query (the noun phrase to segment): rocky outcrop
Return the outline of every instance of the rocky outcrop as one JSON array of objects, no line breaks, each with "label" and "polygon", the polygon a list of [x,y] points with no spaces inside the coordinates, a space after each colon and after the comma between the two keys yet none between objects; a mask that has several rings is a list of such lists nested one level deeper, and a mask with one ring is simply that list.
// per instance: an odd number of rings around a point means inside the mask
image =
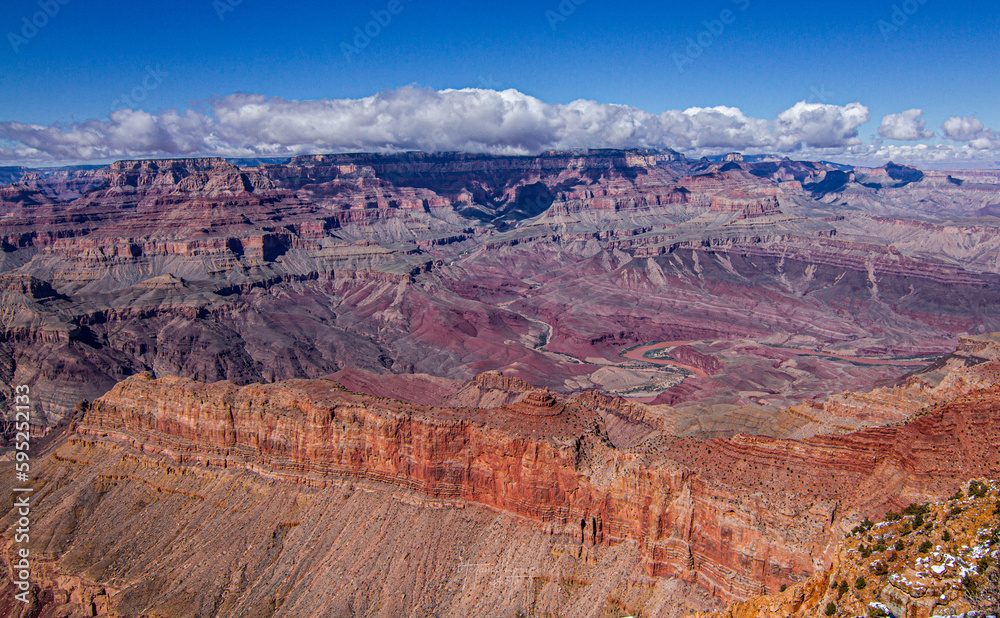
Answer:
[{"label": "rocky outcrop", "polygon": [[716,357],[712,355],[704,353],[690,346],[683,345],[674,347],[669,353],[670,357],[683,364],[695,367],[710,375],[718,373],[723,367],[722,362]]},{"label": "rocky outcrop", "polygon": [[724,611],[698,615],[704,618],[761,618],[775,616],[795,618],[825,614],[830,606],[837,615],[889,615],[910,618],[965,615],[973,610],[967,592],[986,583],[985,578],[1000,556],[1000,529],[997,525],[997,481],[975,479],[949,499],[911,505],[901,512],[892,513],[887,521],[867,521],[855,528],[840,545],[830,567],[806,581],[779,593],[734,603]]}]

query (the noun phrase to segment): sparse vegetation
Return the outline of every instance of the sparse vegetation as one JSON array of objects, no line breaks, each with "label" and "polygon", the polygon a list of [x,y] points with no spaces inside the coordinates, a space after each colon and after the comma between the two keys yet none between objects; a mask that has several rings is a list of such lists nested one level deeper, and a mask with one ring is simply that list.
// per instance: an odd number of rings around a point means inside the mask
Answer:
[{"label": "sparse vegetation", "polygon": [[1000,616],[1000,569],[994,565],[977,579],[967,578],[963,581],[963,585],[966,599],[973,607],[984,614]]},{"label": "sparse vegetation", "polygon": [[[897,588],[906,591],[912,589],[919,597],[922,586],[940,585],[948,589],[965,589],[966,601],[959,599],[957,606],[949,605],[960,613],[968,610],[967,602],[987,614],[992,610],[991,599],[1000,598],[992,578],[997,579],[998,560],[995,554],[1000,544],[1000,528],[993,517],[996,492],[989,482],[972,481],[963,487],[962,503],[944,501],[910,505],[897,512],[887,512],[882,523],[872,523],[867,519],[856,526],[850,535],[854,540],[846,544],[846,560],[831,577],[828,596],[814,611],[818,614],[825,604],[830,615],[871,616],[889,616],[886,610],[870,607],[869,602],[878,599],[890,576]],[[974,500],[986,498],[990,501],[972,502],[970,498]]]},{"label": "sparse vegetation", "polygon": [[970,497],[979,498],[985,497],[989,491],[989,487],[985,484],[977,480],[970,481],[968,493]]},{"label": "sparse vegetation", "polygon": [[854,527],[851,532],[852,535],[859,535],[870,530],[875,525],[867,516],[859,525]]},{"label": "sparse vegetation", "polygon": [[924,503],[919,505],[914,502],[907,507],[903,510],[903,514],[910,516],[921,515],[925,515],[930,512],[930,508],[928,504]]}]

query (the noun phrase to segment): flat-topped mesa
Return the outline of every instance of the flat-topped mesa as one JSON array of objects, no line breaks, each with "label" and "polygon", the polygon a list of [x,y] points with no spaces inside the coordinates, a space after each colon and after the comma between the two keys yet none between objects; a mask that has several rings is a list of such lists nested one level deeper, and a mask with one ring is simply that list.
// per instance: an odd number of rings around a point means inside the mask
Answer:
[{"label": "flat-topped mesa", "polygon": [[533,386],[524,380],[510,375],[505,376],[501,371],[488,371],[479,374],[474,378],[474,382],[485,388],[490,389],[517,392],[519,393],[534,390]]},{"label": "flat-topped mesa", "polygon": [[726,196],[712,196],[710,211],[715,212],[727,212],[738,213],[737,218],[744,219],[760,217],[770,215],[781,214],[780,204],[777,197],[771,196],[735,195],[730,194]]},{"label": "flat-topped mesa", "polygon": [[701,442],[658,436],[629,449],[612,447],[601,415],[578,401],[561,401],[542,390],[523,393],[519,403],[538,410],[563,409],[556,416],[527,416],[504,405],[494,408],[434,408],[350,393],[328,380],[299,380],[239,387],[227,382],[205,384],[183,379],[136,375],[124,381],[89,406],[73,440],[135,450],[149,457],[166,456],[178,464],[248,470],[268,478],[321,487],[345,477],[386,483],[440,499],[470,501],[539,521],[552,533],[583,546],[638,542],[648,574],[692,581],[726,599],[743,598],[809,577],[828,560],[839,537],[867,515],[875,516],[913,501],[954,491],[959,478],[1000,473],[994,454],[1000,445],[1000,388],[975,392],[898,427],[875,428],[843,436],[822,436],[800,441],[745,436]]}]

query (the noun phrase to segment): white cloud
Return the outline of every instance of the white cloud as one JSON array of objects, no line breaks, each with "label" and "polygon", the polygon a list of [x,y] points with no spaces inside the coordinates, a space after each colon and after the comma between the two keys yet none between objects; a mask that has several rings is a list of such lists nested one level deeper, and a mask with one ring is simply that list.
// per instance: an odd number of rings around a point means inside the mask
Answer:
[{"label": "white cloud", "polygon": [[[35,164],[108,160],[118,158],[190,156],[280,156],[321,152],[410,150],[482,152],[500,154],[531,154],[551,149],[655,147],[676,149],[693,157],[736,150],[751,153],[794,154],[798,158],[879,157],[891,150],[880,144],[864,144],[858,137],[859,127],[871,118],[867,107],[857,102],[842,106],[800,102],[771,119],[753,118],[734,106],[698,107],[655,114],[632,107],[579,100],[566,104],[550,104],[515,90],[466,89],[437,91],[424,88],[406,87],[357,99],[325,99],[301,101],[239,93],[198,103],[194,109],[154,113],[128,109],[116,110],[108,119],[49,125],[0,122],[0,161]],[[995,157],[998,146],[988,143],[997,136],[973,118],[952,118],[942,128],[945,136],[968,144],[909,150],[911,156]],[[918,109],[883,117],[880,133],[893,139],[921,139],[934,133],[926,131]]]},{"label": "white cloud", "polygon": [[498,91],[481,89],[442,90],[407,87],[363,98],[298,101],[240,93],[203,102],[203,111],[168,111],[157,114],[127,109],[115,111],[108,120],[90,120],[73,124],[33,125],[15,122],[0,122],[0,138],[8,142],[10,152],[0,153],[5,158],[62,161],[98,160],[124,157],[216,155],[228,156],[277,155],[354,150],[375,151],[393,150],[464,151],[506,154],[528,154],[550,149],[601,147],[668,147],[695,154],[736,149],[791,151],[804,147],[842,147],[856,143],[857,126],[868,118],[868,109],[857,103],[846,106],[799,104],[772,120],[747,117],[739,108],[720,107],[671,110],[657,115],[632,107],[579,100],[563,105],[549,104],[515,90]]},{"label": "white cloud", "polygon": [[922,119],[922,109],[911,109],[897,114],[890,114],[883,117],[877,133],[886,139],[913,141],[932,138],[936,134],[932,131],[926,130],[926,120]]},{"label": "white cloud", "polygon": [[969,147],[982,151],[1000,150],[1000,133],[986,126],[973,116],[963,117],[956,116],[948,118],[942,125],[942,130],[946,138],[956,141],[968,143]]},{"label": "white cloud", "polygon": [[973,116],[964,117],[954,116],[943,122],[942,127],[942,131],[945,137],[952,140],[966,142],[970,141],[982,135],[985,129],[984,124]]},{"label": "white cloud", "polygon": [[821,148],[838,148],[862,143],[858,136],[858,127],[870,119],[869,109],[859,103],[852,103],[846,106],[812,103],[802,101],[777,116],[776,131],[778,139],[777,148],[780,152],[792,152],[804,147]]}]

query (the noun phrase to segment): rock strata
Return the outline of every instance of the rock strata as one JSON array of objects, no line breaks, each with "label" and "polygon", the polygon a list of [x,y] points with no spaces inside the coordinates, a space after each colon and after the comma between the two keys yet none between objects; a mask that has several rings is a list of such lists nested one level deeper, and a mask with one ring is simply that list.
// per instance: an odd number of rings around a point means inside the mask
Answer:
[{"label": "rock strata", "polygon": [[[722,599],[740,599],[804,579],[830,561],[838,538],[866,515],[875,516],[913,501],[950,492],[962,476],[1000,474],[996,453],[1000,443],[1000,388],[976,390],[902,425],[869,429],[848,435],[786,440],[746,436],[700,442],[662,437],[647,440],[632,448],[615,448],[609,440],[601,414],[579,402],[568,402],[553,416],[526,416],[514,410],[417,406],[349,393],[332,381],[299,381],[239,387],[225,382],[207,385],[176,378],[153,379],[137,374],[91,405],[69,443],[167,457],[183,470],[242,470],[284,483],[319,489],[353,479],[414,491],[430,499],[477,504],[533,520],[562,542],[582,547],[614,547],[624,543],[637,543],[645,575],[692,582]],[[531,399],[547,402],[544,392]]]}]

